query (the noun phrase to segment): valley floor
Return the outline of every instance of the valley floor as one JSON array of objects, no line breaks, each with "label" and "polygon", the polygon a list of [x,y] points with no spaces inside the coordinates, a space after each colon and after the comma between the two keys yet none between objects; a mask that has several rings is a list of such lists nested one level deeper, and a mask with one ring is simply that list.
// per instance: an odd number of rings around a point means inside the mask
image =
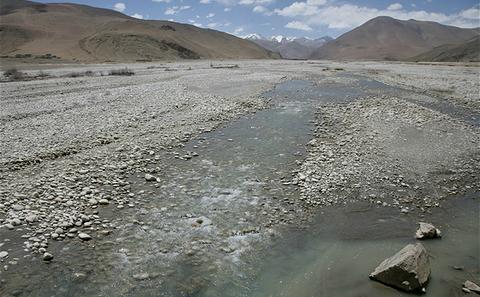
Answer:
[{"label": "valley floor", "polygon": [[[246,60],[110,65],[67,66],[41,69],[47,78],[24,81],[0,82],[0,261],[4,266],[0,273],[0,296],[160,296],[200,296],[354,296],[355,288],[369,296],[403,296],[395,290],[368,281],[367,276],[378,262],[412,239],[417,221],[431,220],[445,232],[445,238],[427,247],[439,260],[432,277],[430,296],[460,296],[464,279],[478,280],[478,225],[473,214],[461,207],[478,205],[480,182],[480,118],[479,67],[475,65],[429,65],[371,62],[346,63],[319,61]],[[322,248],[322,256],[331,251],[331,258],[317,264],[325,267],[346,257],[353,263],[360,252],[349,245],[354,237],[368,256],[343,283],[329,280],[330,287],[311,278],[309,283],[296,279],[309,273],[341,279],[342,271],[293,269],[273,279],[264,275],[277,275],[276,266],[268,263],[271,248],[284,256],[282,245],[299,232]],[[287,251],[316,258],[314,245]],[[127,68],[135,72],[134,76],[106,76],[110,70]],[[448,248],[454,238],[466,246]],[[371,221],[354,215],[365,210]],[[342,221],[346,210],[355,221]],[[465,219],[457,220],[458,211],[465,211]],[[34,77],[41,70],[24,71]],[[454,266],[463,266],[463,270],[448,270]],[[334,240],[324,234],[339,234]],[[306,262],[307,256],[293,261]],[[88,71],[88,75],[71,75]],[[285,286],[271,285],[281,281]]]}]

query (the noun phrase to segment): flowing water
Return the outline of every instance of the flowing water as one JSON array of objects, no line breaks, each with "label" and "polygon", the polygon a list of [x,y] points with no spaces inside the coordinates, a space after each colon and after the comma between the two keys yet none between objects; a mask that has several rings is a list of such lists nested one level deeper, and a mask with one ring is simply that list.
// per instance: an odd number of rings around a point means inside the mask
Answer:
[{"label": "flowing water", "polygon": [[[131,177],[132,191],[139,194],[137,207],[116,214],[116,224],[120,226],[112,236],[98,242],[93,250],[75,243],[52,243],[49,248],[55,255],[55,261],[45,266],[35,257],[32,264],[22,262],[13,269],[0,291],[17,296],[223,296],[292,296],[399,296],[403,293],[368,280],[368,274],[383,259],[412,241],[413,220],[391,209],[358,204],[342,208],[325,208],[312,223],[298,203],[299,191],[291,182],[292,172],[305,156],[305,144],[310,140],[316,106],[320,103],[345,103],[360,96],[390,92],[392,88],[364,78],[354,78],[354,83],[330,83],[319,86],[305,80],[294,80],[281,83],[263,96],[271,99],[272,107],[241,118],[189,142],[184,147],[164,152],[170,161],[155,170],[161,180],[158,185],[146,183],[142,175]],[[431,220],[438,223],[445,233],[445,239],[425,243],[432,255],[432,279],[427,296],[455,296],[458,284],[478,271],[478,201],[469,197],[439,213]],[[465,267],[462,271],[451,269],[453,265]]]}]

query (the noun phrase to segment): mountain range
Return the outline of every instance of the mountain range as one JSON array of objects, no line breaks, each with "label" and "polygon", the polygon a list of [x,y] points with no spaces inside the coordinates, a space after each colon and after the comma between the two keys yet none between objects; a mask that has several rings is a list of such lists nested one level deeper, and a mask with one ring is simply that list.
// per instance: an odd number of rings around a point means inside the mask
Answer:
[{"label": "mountain range", "polygon": [[[467,29],[444,25],[435,22],[411,20],[405,21],[383,16],[384,17],[377,17],[356,28],[319,48],[310,56],[311,59],[360,60],[407,60],[432,50],[437,47],[446,46],[459,46],[466,43],[479,36],[479,28]],[[479,50],[477,46],[477,54]]]},{"label": "mountain range", "polygon": [[282,58],[287,59],[306,59],[310,57],[314,51],[333,39],[333,38],[326,36],[320,38],[314,39],[303,37],[298,38],[294,37],[274,36],[266,38],[258,34],[251,34],[244,36],[244,38],[253,42],[270,51],[279,53]]},{"label": "mountain range", "polygon": [[69,3],[53,3],[45,4],[22,0],[0,0],[0,55],[5,56],[26,56],[58,57],[62,60],[84,62],[123,62],[168,59],[189,59],[210,58],[214,59],[247,58],[277,58],[278,54],[273,53],[247,40],[219,31],[200,28],[190,25],[166,21],[142,20],[125,15],[116,11]]}]

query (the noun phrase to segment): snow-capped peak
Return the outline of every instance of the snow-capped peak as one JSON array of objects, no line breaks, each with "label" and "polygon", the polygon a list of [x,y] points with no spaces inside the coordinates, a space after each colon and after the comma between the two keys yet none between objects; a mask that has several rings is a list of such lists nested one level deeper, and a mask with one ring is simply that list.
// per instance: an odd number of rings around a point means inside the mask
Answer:
[{"label": "snow-capped peak", "polygon": [[275,36],[276,35],[270,37],[272,38],[269,38],[273,41],[275,41],[279,43],[282,42],[282,41],[285,37],[281,35],[277,35]]},{"label": "snow-capped peak", "polygon": [[248,34],[242,37],[245,39],[256,40],[261,40],[265,38],[259,34],[255,33],[250,33],[252,34]]}]

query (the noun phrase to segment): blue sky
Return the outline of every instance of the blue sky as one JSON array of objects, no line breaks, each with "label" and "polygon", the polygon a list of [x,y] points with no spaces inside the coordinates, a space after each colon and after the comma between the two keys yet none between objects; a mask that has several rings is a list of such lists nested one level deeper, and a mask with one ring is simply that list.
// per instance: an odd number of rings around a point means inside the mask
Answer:
[{"label": "blue sky", "polygon": [[[478,0],[348,0],[96,0],[67,0],[62,2],[71,2],[118,10],[123,13],[135,17],[147,19],[170,20],[218,30],[227,32],[240,36],[255,33],[268,37],[275,35],[292,36],[303,36],[314,38],[326,35],[336,37],[346,32],[372,18],[381,15],[387,15],[400,19],[411,19],[436,21],[441,23],[463,27],[480,27],[480,5]],[[36,0],[40,2],[57,2],[55,1]]]}]

